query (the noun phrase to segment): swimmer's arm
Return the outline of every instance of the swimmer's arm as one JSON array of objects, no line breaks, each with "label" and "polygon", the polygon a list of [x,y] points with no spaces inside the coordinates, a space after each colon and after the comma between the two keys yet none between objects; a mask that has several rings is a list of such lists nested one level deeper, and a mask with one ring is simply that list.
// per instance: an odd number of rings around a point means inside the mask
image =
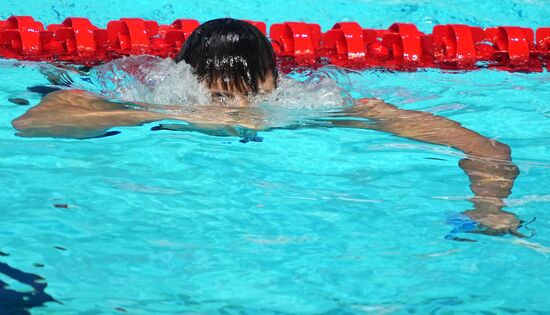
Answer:
[{"label": "swimmer's arm", "polygon": [[379,100],[373,99],[363,99],[345,114],[367,119],[370,121],[350,120],[344,121],[336,119],[333,123],[340,126],[378,130],[414,140],[452,147],[465,153],[467,157],[461,160],[459,164],[468,176],[470,181],[470,187],[475,196],[472,200],[475,209],[464,213],[473,219],[488,227],[487,233],[508,233],[518,234],[517,229],[519,222],[513,214],[503,211],[504,204],[503,200],[509,196],[515,180],[519,173],[518,167],[512,162],[510,149],[507,145],[483,136],[473,131],[463,127],[457,122],[429,113],[410,110],[403,110]]},{"label": "swimmer's arm", "polygon": [[17,135],[27,137],[54,137],[77,138],[81,139],[102,136],[111,128],[118,126],[136,126],[155,121],[167,119],[180,120],[189,123],[198,128],[202,127],[206,129],[227,128],[238,125],[253,129],[257,127],[244,118],[227,111],[219,110],[215,111],[206,106],[198,108],[196,112],[166,114],[147,111],[147,104],[138,104],[134,107],[127,104],[108,101],[88,92],[72,90],[53,92],[45,96],[40,103],[12,122],[13,127],[19,131]]},{"label": "swimmer's arm", "polygon": [[461,151],[470,156],[493,159],[506,160],[510,161],[510,150],[507,145],[483,136],[469,129],[462,127],[460,123],[425,112],[401,109],[377,99],[363,99],[358,101],[357,105],[344,112],[345,115],[368,119],[368,121],[342,121],[341,126],[359,127],[391,133],[403,137],[415,140],[452,147]]},{"label": "swimmer's arm", "polygon": [[106,101],[90,93],[82,91],[58,91],[47,94],[40,103],[16,119],[12,121],[13,127],[19,131],[16,135],[27,137],[56,137],[79,138],[90,138],[104,135],[109,129],[115,126],[133,126],[161,119],[159,115],[147,112],[126,109],[125,105]]}]

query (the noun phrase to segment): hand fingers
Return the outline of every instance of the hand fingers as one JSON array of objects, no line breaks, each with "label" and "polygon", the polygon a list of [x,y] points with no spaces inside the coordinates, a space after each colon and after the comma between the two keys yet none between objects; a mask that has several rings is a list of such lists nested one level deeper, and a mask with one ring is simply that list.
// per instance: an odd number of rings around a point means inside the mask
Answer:
[{"label": "hand fingers", "polygon": [[526,238],[527,236],[519,232],[516,228],[513,228],[509,230],[509,233],[517,237],[522,238]]}]

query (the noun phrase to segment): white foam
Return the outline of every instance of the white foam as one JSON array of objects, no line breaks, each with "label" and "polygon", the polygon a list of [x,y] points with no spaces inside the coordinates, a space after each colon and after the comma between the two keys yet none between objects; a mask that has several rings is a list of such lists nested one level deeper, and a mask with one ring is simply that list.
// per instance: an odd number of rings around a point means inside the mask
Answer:
[{"label": "white foam", "polygon": [[260,105],[279,108],[296,109],[323,110],[330,110],[339,109],[351,105],[351,98],[343,88],[339,86],[335,80],[329,77],[325,76],[323,72],[315,72],[305,82],[299,82],[288,77],[283,77],[278,80],[278,88],[265,99],[259,102]]},{"label": "white foam", "polygon": [[[89,79],[94,85],[76,84],[75,87],[91,90],[104,96],[109,99],[130,102],[141,102],[159,105],[178,105],[184,109],[211,104],[211,94],[204,84],[200,83],[193,74],[190,66],[182,62],[177,64],[171,59],[165,59],[149,56],[130,56],[101,65],[95,68],[90,72]],[[281,127],[304,123],[310,119],[325,116],[327,112],[338,110],[353,105],[353,99],[339,83],[346,84],[349,80],[344,71],[332,67],[316,71],[311,71],[290,75],[298,78],[280,75],[277,89],[269,95],[261,95],[250,98],[251,106],[259,108],[265,113],[264,124],[271,127]],[[164,110],[168,115],[170,110]]]},{"label": "white foam", "polygon": [[154,104],[192,106],[210,104],[210,93],[204,85],[199,83],[192,73],[190,66],[184,63],[176,63],[171,59],[162,59],[149,56],[132,56],[113,61],[97,67],[92,75],[101,88],[100,94],[112,99],[133,102],[142,102]]},{"label": "white foam", "polygon": [[304,74],[300,74],[303,80],[291,78],[287,76],[281,76],[278,81],[278,88],[268,96],[263,98],[259,97],[252,102],[266,113],[264,124],[273,127],[283,127],[291,125],[299,125],[306,124],[313,119],[323,117],[335,111],[339,111],[354,104],[353,98],[349,94],[344,88],[340,86],[339,81],[350,79],[346,76],[340,74],[336,77],[334,68],[308,72]]}]

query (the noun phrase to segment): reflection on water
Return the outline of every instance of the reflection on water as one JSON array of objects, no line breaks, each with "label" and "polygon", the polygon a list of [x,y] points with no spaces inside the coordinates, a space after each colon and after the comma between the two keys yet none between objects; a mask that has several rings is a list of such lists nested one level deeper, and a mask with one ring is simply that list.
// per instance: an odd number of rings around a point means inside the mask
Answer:
[{"label": "reflection on water", "polygon": [[13,288],[7,283],[0,280],[0,315],[11,315],[30,314],[28,310],[30,308],[42,306],[46,303],[55,301],[50,295],[45,292],[47,285],[44,278],[34,274],[24,272],[0,261],[0,273],[24,285],[31,287],[32,291],[22,292]]}]

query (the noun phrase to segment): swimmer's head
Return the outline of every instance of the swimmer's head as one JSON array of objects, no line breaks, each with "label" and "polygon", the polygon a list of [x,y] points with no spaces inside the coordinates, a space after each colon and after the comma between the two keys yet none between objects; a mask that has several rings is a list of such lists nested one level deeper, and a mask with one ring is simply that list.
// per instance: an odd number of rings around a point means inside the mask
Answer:
[{"label": "swimmer's head", "polygon": [[186,41],[182,49],[176,58],[176,62],[184,61],[191,66],[196,76],[207,85],[214,95],[222,95],[230,97],[240,97],[270,92],[276,88],[277,70],[273,48],[267,38],[254,26],[246,22],[229,18],[223,18],[209,21],[202,24],[194,31]]}]

